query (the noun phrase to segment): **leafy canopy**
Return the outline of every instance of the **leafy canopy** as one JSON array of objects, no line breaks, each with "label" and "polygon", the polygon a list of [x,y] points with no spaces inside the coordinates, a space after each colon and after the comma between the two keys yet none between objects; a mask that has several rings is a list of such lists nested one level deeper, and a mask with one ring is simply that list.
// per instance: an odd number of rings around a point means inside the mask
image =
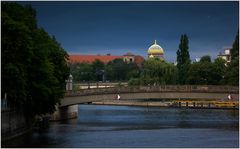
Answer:
[{"label": "leafy canopy", "polygon": [[24,6],[10,2],[2,2],[2,14],[1,18],[2,24],[2,87],[1,89],[2,93],[6,93],[11,106],[19,110],[19,109],[24,110],[27,116],[31,117],[38,114],[52,113],[55,109],[55,105],[60,102],[60,99],[64,96],[65,82],[69,74],[69,69],[66,62],[68,55],[56,40],[55,37],[51,37],[41,28],[37,28],[36,17],[36,11],[30,6]]}]

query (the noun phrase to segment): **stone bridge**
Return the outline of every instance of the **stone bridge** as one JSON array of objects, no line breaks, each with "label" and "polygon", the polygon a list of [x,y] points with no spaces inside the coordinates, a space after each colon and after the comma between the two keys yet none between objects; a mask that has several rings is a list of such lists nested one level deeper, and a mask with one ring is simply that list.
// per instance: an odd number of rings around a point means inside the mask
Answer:
[{"label": "stone bridge", "polygon": [[104,100],[112,100],[116,99],[116,95],[119,94],[122,100],[146,99],[210,99],[215,100],[227,98],[228,95],[231,94],[233,98],[238,99],[239,97],[239,88],[234,86],[204,86],[184,85],[180,86],[176,85],[166,85],[162,86],[134,86],[120,87],[102,88],[86,89],[73,92],[67,92],[64,99],[61,102],[60,107],[78,104]]},{"label": "stone bridge", "polygon": [[161,86],[134,86],[112,87],[102,88],[84,89],[76,91],[67,92],[65,96],[61,101],[61,105],[58,106],[58,110],[52,115],[52,120],[56,120],[73,118],[77,117],[78,113],[78,104],[89,103],[98,101],[109,100],[116,100],[116,96],[118,93],[121,97],[121,100],[126,100],[149,99],[188,99],[209,100],[213,100],[226,99],[229,94],[236,100],[240,99],[239,98],[239,88],[234,86],[204,86],[196,85],[198,86],[190,85],[181,85],[183,86],[175,85],[165,85]]}]

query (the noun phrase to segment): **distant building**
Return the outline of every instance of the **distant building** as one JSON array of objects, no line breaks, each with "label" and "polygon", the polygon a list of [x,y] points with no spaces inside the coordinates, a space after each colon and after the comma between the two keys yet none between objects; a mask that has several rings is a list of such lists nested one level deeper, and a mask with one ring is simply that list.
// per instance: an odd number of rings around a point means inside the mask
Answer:
[{"label": "distant building", "polygon": [[122,56],[113,56],[109,54],[105,55],[69,55],[69,62],[72,63],[91,63],[95,61],[95,60],[99,60],[103,62],[104,64],[108,64],[107,63],[116,59],[123,59],[124,62],[129,63],[136,63],[140,68],[144,60],[144,58],[143,57],[139,55],[135,55],[129,52],[124,55]]},{"label": "distant building", "polygon": [[148,58],[158,58],[162,60],[164,60],[164,51],[162,47],[158,45],[156,39],[154,43],[154,44],[149,47],[148,52]]},{"label": "distant building", "polygon": [[231,48],[225,48],[224,51],[224,53],[222,53],[220,52],[218,56],[219,57],[227,61],[227,63],[231,62]]},{"label": "distant building", "polygon": [[128,53],[124,55],[123,60],[125,62],[129,63],[134,62],[135,58],[135,57],[132,53],[128,52]]}]

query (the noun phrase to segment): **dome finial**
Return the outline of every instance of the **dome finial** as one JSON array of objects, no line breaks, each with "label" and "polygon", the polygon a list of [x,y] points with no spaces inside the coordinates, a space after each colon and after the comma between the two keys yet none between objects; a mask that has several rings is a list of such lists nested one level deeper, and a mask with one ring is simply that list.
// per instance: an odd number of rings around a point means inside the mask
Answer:
[{"label": "dome finial", "polygon": [[156,39],[154,43],[156,46],[157,42]]}]

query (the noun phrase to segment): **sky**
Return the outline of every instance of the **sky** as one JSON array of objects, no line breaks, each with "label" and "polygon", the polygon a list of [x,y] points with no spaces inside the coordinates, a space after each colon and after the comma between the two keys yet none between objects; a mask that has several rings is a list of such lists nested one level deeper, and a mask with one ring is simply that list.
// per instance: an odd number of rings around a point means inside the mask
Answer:
[{"label": "sky", "polygon": [[157,39],[157,43],[164,49],[164,56],[167,61],[172,62],[176,61],[176,54],[180,41],[181,34],[187,34],[189,41],[189,49],[191,60],[206,55],[210,55],[214,60],[224,47],[231,47],[237,33],[239,25],[239,5],[237,1],[227,2],[207,2],[209,1],[196,2],[190,1],[186,2],[174,2],[154,1],[150,2],[144,1],[134,2],[120,1],[122,2],[107,1],[103,2],[91,1],[86,2],[80,1],[65,2],[63,1],[36,1],[34,2],[18,2],[22,4],[30,4],[37,10],[37,19],[38,25],[46,30],[51,36],[54,35],[63,48],[70,54],[99,54],[104,55],[109,53],[112,55],[122,55],[130,52],[136,55],[140,55],[146,58],[148,49]]}]

